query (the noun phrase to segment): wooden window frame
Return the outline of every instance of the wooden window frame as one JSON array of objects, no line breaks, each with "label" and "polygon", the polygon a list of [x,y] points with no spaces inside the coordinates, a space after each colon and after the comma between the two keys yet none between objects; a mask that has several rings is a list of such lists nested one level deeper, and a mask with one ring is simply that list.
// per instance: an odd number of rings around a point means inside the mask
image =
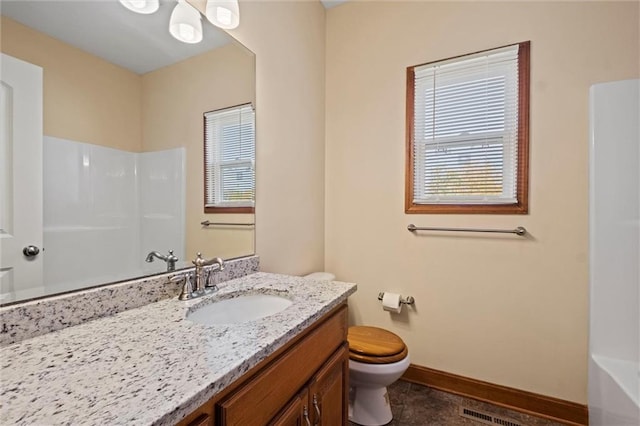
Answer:
[{"label": "wooden window frame", "polygon": [[242,213],[251,214],[255,212],[255,207],[218,207],[204,206],[204,213],[210,214],[221,213],[231,213],[229,214]]},{"label": "wooden window frame", "polygon": [[[413,151],[414,133],[415,68],[444,60],[439,60],[413,66],[407,67],[406,98],[406,142],[405,187],[405,213],[412,214],[528,214],[529,146],[529,113],[530,91],[530,41],[516,43],[519,47],[518,58],[518,111],[517,184],[516,189],[517,203],[509,204],[413,204],[414,194],[414,155]],[[477,53],[494,50],[494,48],[472,53],[444,59],[445,60],[460,58]]]},{"label": "wooden window frame", "polygon": [[251,214],[255,213],[255,206],[241,206],[221,207],[207,206],[207,185],[206,181],[207,165],[206,134],[206,114],[240,107],[252,103],[249,102],[209,111],[203,112],[203,189],[203,198],[204,214]]}]

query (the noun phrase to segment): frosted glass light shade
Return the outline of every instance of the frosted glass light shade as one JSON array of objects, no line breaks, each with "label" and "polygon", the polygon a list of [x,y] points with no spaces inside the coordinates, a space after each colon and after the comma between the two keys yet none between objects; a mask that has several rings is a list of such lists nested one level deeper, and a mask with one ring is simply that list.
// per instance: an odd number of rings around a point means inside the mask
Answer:
[{"label": "frosted glass light shade", "polygon": [[201,18],[200,12],[183,0],[179,0],[170,17],[169,30],[172,36],[180,41],[193,44],[201,41],[203,37]]},{"label": "frosted glass light shade", "polygon": [[225,29],[235,29],[239,24],[239,6],[237,0],[208,0],[206,7],[206,17],[215,26]]},{"label": "frosted glass light shade", "polygon": [[128,9],[134,12],[142,14],[149,14],[153,13],[157,11],[159,7],[159,0],[118,0],[122,5]]}]

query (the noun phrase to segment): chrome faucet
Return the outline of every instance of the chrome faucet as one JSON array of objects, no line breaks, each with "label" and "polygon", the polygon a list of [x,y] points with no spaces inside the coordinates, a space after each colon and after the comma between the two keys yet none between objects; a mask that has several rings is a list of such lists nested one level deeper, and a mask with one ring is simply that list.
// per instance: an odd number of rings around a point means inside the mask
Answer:
[{"label": "chrome faucet", "polygon": [[147,262],[153,262],[155,257],[166,262],[167,264],[167,271],[175,271],[176,263],[179,259],[173,254],[173,250],[169,250],[168,255],[163,255],[156,251],[153,251],[148,254],[145,260]]},{"label": "chrome faucet", "polygon": [[[197,253],[197,258],[191,262],[195,265],[195,287],[194,292],[196,295],[200,295],[204,294],[206,289],[214,290],[217,288],[215,284],[211,284],[213,272],[224,270],[224,262],[221,258],[217,257],[207,260],[203,258],[201,253]],[[211,268],[207,271],[207,276],[205,280],[205,271],[203,267],[216,264],[219,266],[215,269]]]}]

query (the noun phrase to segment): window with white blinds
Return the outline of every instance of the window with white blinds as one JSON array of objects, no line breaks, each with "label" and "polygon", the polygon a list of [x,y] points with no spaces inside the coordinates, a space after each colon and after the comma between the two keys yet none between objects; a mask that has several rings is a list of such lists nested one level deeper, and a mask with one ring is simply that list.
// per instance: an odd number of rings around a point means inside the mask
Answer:
[{"label": "window with white blinds", "polygon": [[[408,92],[409,136],[408,180],[407,212],[495,212],[501,206],[518,206],[512,213],[522,213],[527,201],[519,199],[526,195],[524,170],[518,168],[526,166],[527,147],[524,132],[528,133],[527,117],[519,117],[523,113],[528,114],[528,108],[523,108],[524,102],[528,103],[528,42],[433,63],[408,68]],[[474,206],[493,206],[489,209],[475,209]],[[527,57],[525,62],[521,59],[525,49]],[[526,76],[526,82],[519,81],[522,76]],[[440,206],[432,210],[427,206]],[[520,70],[525,65],[527,70]]]},{"label": "window with white blinds", "polygon": [[251,103],[235,107],[204,113],[205,141],[205,212],[211,212],[217,209],[244,208],[253,208],[255,197],[255,116]]}]

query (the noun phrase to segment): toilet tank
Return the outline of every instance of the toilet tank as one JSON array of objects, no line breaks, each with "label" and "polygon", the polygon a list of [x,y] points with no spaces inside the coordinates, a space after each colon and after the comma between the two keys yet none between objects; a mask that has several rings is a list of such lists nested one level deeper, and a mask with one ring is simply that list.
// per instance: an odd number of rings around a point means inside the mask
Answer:
[{"label": "toilet tank", "polygon": [[334,281],[335,279],[335,275],[328,272],[313,272],[313,273],[306,275],[305,278],[308,278],[320,281]]}]

